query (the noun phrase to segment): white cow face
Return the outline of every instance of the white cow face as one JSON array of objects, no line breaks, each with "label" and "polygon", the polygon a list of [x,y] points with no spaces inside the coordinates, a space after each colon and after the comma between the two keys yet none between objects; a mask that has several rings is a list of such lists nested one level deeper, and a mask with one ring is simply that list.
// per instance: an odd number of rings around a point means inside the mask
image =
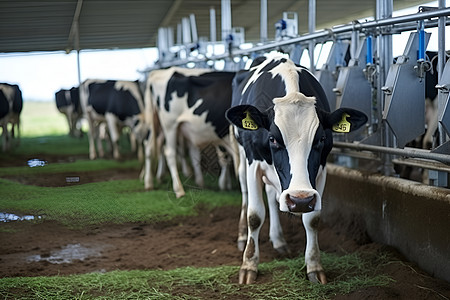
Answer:
[{"label": "white cow face", "polygon": [[[253,136],[253,138],[244,140],[260,140],[262,145],[271,153],[271,157],[265,161],[274,166],[281,185],[279,204],[280,210],[293,213],[303,213],[321,209],[321,190],[325,184],[318,179],[325,178],[324,169],[327,157],[332,147],[332,130],[346,132],[358,129],[367,121],[367,117],[362,113],[356,110],[343,108],[331,113],[316,108],[316,99],[312,97],[307,97],[300,92],[288,93],[285,97],[274,99],[274,109],[265,113],[260,112],[256,107],[249,105],[241,105],[230,108],[227,113],[228,120],[241,129],[240,134]],[[253,145],[243,145],[244,149]]]}]

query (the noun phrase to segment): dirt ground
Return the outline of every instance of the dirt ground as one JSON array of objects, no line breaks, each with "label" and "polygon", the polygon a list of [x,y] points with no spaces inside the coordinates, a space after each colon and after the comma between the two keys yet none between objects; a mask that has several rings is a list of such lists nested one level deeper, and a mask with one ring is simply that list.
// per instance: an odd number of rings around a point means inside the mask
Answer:
[{"label": "dirt ground", "polygon": [[[34,223],[26,222],[0,223],[0,226],[14,227],[14,232],[0,232],[0,277],[78,274],[97,271],[125,270],[170,269],[186,266],[205,267],[223,265],[240,265],[242,254],[237,250],[236,243],[239,207],[222,207],[211,211],[198,207],[199,214],[195,217],[182,217],[169,221],[154,224],[146,223],[135,223],[95,226],[83,229],[68,229],[55,222],[45,221]],[[450,283],[434,278],[400,256],[394,249],[365,240],[361,240],[361,233],[354,229],[349,232],[333,229],[321,223],[319,237],[320,249],[326,252],[341,254],[363,251],[375,253],[390,252],[398,260],[379,268],[380,272],[396,280],[386,287],[374,287],[361,289],[348,295],[337,295],[335,299],[450,299]],[[281,217],[285,236],[294,255],[303,254],[305,246],[305,236],[300,219],[283,214]],[[135,178],[139,175],[135,169],[113,173],[109,172],[101,172],[82,174],[83,181],[78,184],[95,181]],[[265,223],[260,235],[261,262],[267,262],[279,257],[272,247],[268,237],[268,222]],[[8,178],[22,183],[44,186],[60,186],[66,183],[53,175],[39,178],[13,177]],[[265,280],[259,276],[257,280]]]}]

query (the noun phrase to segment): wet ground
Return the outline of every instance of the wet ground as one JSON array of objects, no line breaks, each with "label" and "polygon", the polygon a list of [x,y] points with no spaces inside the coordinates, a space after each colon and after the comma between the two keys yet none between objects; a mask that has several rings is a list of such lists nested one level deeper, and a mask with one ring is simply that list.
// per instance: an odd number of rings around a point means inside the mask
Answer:
[{"label": "wet ground", "polygon": [[[144,223],[110,224],[79,229],[70,229],[55,222],[45,221],[45,217],[37,222],[29,221],[23,216],[17,215],[17,220],[10,222],[0,222],[0,232],[0,277],[79,274],[90,272],[104,272],[113,270],[160,269],[166,270],[186,266],[202,267],[224,265],[241,265],[241,255],[236,246],[237,222],[239,214],[239,207],[228,207],[218,208],[211,211],[199,207],[197,217],[182,217],[169,221],[154,223]],[[333,299],[450,299],[450,283],[432,277],[405,260],[394,249],[361,239],[361,232],[354,228],[351,233],[342,230],[338,227],[330,228],[321,223],[319,237],[321,250],[331,253],[341,254],[359,252],[367,252],[375,254],[390,253],[395,259],[390,263],[379,268],[377,272],[387,275],[396,280],[386,287],[365,288],[346,296],[338,295]],[[303,254],[305,245],[305,234],[299,219],[283,214],[281,218],[286,238],[294,255]],[[101,172],[78,174],[82,181],[75,184],[83,184],[90,178],[95,181],[130,178],[137,178],[139,171],[129,170],[125,172]],[[261,262],[267,262],[279,257],[272,248],[268,236],[268,227],[266,222],[261,232]],[[46,176],[39,178],[9,178],[25,184],[33,184],[43,186],[67,185],[65,176],[58,181],[56,177]],[[263,276],[257,280],[269,280]],[[47,157],[44,161],[52,161]]]}]

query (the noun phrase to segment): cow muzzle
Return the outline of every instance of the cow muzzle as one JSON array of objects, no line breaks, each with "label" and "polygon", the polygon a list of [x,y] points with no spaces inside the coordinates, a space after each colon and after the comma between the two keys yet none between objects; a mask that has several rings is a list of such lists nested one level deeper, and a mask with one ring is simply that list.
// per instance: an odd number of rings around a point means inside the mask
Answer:
[{"label": "cow muzzle", "polygon": [[319,200],[317,194],[313,192],[289,192],[284,194],[282,198],[283,204],[280,203],[280,209],[283,211],[282,207],[287,208],[287,211],[294,213],[306,213],[311,212],[315,210],[319,210],[321,205],[317,205]]}]

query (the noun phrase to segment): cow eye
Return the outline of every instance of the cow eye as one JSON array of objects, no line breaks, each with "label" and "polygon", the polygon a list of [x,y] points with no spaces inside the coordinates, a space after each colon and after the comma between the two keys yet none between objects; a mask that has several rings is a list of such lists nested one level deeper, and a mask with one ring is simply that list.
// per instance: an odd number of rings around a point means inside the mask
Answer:
[{"label": "cow eye", "polygon": [[323,135],[320,140],[322,142],[326,140],[326,136],[324,135]]},{"label": "cow eye", "polygon": [[276,143],[276,139],[272,136],[270,134],[269,139],[269,141],[272,143]]},{"label": "cow eye", "polygon": [[269,134],[269,138],[270,144],[271,146],[278,149],[282,147],[282,146],[277,140],[274,136],[270,135]]}]

